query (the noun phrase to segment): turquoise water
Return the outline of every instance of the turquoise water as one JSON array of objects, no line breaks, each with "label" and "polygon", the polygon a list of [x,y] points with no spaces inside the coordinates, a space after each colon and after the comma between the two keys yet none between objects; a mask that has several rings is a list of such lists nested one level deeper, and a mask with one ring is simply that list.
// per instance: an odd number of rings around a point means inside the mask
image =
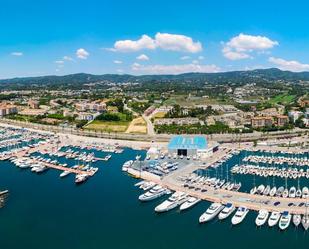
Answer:
[{"label": "turquoise water", "polygon": [[155,214],[154,207],[165,199],[163,198],[147,203],[140,203],[137,198],[141,191],[133,185],[137,180],[132,178],[121,172],[121,167],[124,161],[134,158],[139,152],[127,149],[123,154],[114,154],[111,160],[107,162],[99,162],[94,165],[100,167],[99,172],[92,178],[84,184],[77,187],[74,183],[74,176],[69,176],[64,179],[59,179],[59,172],[55,170],[50,170],[41,175],[34,174],[27,170],[21,170],[13,166],[8,162],[0,162],[0,189],[8,188],[11,192],[6,206],[0,210],[0,249],[17,249],[21,248],[38,249],[66,249],[70,248],[81,249],[103,248],[112,249],[155,249],[170,249],[221,248],[281,248],[308,248],[309,236],[301,229],[297,230],[291,225],[287,231],[281,232],[276,228],[271,229],[267,227],[257,229],[254,224],[256,213],[250,212],[243,223],[236,227],[232,227],[229,219],[223,222],[213,221],[208,224],[198,225],[198,219],[202,212],[208,207],[209,203],[203,202],[187,212],[180,213],[177,209],[164,214]]}]

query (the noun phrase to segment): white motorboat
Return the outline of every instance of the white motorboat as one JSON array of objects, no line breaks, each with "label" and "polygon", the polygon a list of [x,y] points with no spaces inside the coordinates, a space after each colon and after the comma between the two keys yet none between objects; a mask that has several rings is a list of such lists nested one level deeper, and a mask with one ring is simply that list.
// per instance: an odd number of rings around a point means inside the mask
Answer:
[{"label": "white motorboat", "polygon": [[291,187],[289,191],[289,197],[291,198],[295,198],[296,196],[296,188],[295,187]]},{"label": "white motorboat", "polygon": [[302,196],[302,190],[298,188],[296,192],[296,198],[301,198]]},{"label": "white motorboat", "polygon": [[293,217],[293,223],[297,228],[299,226],[302,220],[301,215],[299,214],[294,214]]},{"label": "white motorboat", "polygon": [[236,209],[234,205],[231,203],[227,203],[223,209],[219,214],[218,216],[219,220],[221,220],[225,219],[231,215],[234,211]]},{"label": "white motorboat", "polygon": [[129,167],[131,167],[134,162],[133,160],[128,160],[130,161],[126,161],[123,165],[122,167],[122,171],[126,171],[124,172],[128,171]]},{"label": "white motorboat", "polygon": [[281,214],[280,212],[275,211],[273,212],[272,212],[268,220],[268,223],[269,227],[272,227],[278,224],[279,220],[280,220]]},{"label": "white motorboat", "polygon": [[267,196],[268,195],[269,195],[271,189],[270,185],[267,185],[263,192],[263,195]]},{"label": "white motorboat", "polygon": [[143,191],[147,191],[152,188],[156,185],[154,182],[149,182],[145,181],[142,185],[139,186],[139,188],[145,190]]},{"label": "white motorboat", "polygon": [[302,198],[308,198],[309,196],[309,191],[308,187],[303,187],[302,192]]},{"label": "white motorboat", "polygon": [[267,210],[261,209],[259,212],[257,217],[256,218],[255,222],[257,226],[261,226],[264,225],[268,218],[269,214],[269,212]]},{"label": "white motorboat", "polygon": [[199,221],[201,223],[207,222],[211,220],[217,215],[219,214],[219,212],[225,207],[220,203],[212,203],[208,209],[200,216]]},{"label": "white motorboat", "polygon": [[284,230],[287,229],[290,224],[292,216],[291,215],[289,212],[285,211],[286,212],[283,212],[279,221],[279,226],[280,230]]},{"label": "white motorboat", "polygon": [[265,186],[263,185],[259,185],[257,189],[257,194],[262,194],[264,191],[265,190]]},{"label": "white motorboat", "polygon": [[249,209],[245,207],[239,207],[236,212],[232,218],[232,220],[231,220],[233,225],[236,225],[241,223],[244,219],[249,211]]},{"label": "white motorboat", "polygon": [[160,197],[166,194],[168,190],[159,185],[154,186],[152,189],[145,193],[139,196],[139,200],[142,201],[150,201]]},{"label": "white motorboat", "polygon": [[180,206],[180,210],[182,211],[190,208],[197,204],[202,200],[194,197],[190,197],[189,199]]},{"label": "white motorboat", "polygon": [[82,183],[88,179],[89,177],[89,175],[87,174],[77,174],[75,178],[75,183],[78,184]]},{"label": "white motorboat", "polygon": [[60,175],[61,179],[62,178],[70,174],[72,172],[68,171],[63,171]]},{"label": "white motorboat", "polygon": [[283,194],[282,192],[282,197],[285,198],[287,198],[289,195],[289,190],[288,189],[284,189]]},{"label": "white motorboat", "polygon": [[309,227],[309,214],[304,214],[301,221],[303,228],[307,231]]},{"label": "white motorboat", "polygon": [[162,203],[158,205],[155,209],[156,212],[165,212],[175,208],[183,203],[187,200],[187,194],[186,194],[182,192],[175,192],[175,193]]},{"label": "white motorboat", "polygon": [[257,187],[253,187],[250,191],[250,195],[251,193],[252,195],[256,193],[257,191]]},{"label": "white motorboat", "polygon": [[282,186],[278,188],[276,194],[277,197],[281,197],[283,193],[284,189],[284,187]]},{"label": "white motorboat", "polygon": [[276,192],[277,192],[277,188],[274,186],[270,191],[269,195],[272,197],[275,196]]}]

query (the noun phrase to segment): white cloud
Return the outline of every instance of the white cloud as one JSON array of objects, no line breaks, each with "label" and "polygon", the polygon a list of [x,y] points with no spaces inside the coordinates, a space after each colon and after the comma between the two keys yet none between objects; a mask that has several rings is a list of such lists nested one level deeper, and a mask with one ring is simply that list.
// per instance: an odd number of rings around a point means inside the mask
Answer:
[{"label": "white cloud", "polygon": [[195,53],[202,51],[202,46],[200,42],[194,42],[192,38],[187,36],[174,34],[164,33],[157,33],[155,37],[155,39],[157,46],[164,50],[178,51],[182,51],[186,52]]},{"label": "white cloud", "polygon": [[175,51],[180,51],[194,53],[200,52],[202,49],[202,44],[199,42],[194,42],[192,38],[187,36],[177,34],[161,33],[157,33],[153,39],[147,35],[143,35],[140,39],[136,40],[122,40],[114,42],[114,47],[110,49],[111,51],[126,52],[134,52],[147,49],[149,50],[153,50],[157,48],[160,48],[164,50]]},{"label": "white cloud", "polygon": [[179,58],[182,60],[188,60],[192,58],[189,56],[183,56]]},{"label": "white cloud", "polygon": [[89,55],[89,51],[88,53],[84,48],[81,48],[77,50],[76,53],[77,58],[82,59],[87,59]]},{"label": "white cloud", "polygon": [[269,57],[269,62],[270,62],[276,65],[279,69],[284,70],[292,71],[296,72],[309,71],[309,64],[304,64],[300,62],[294,60],[290,60],[290,61],[280,58]]},{"label": "white cloud", "polygon": [[11,55],[14,56],[23,56],[23,52],[12,52]]},{"label": "white cloud", "polygon": [[200,63],[199,60],[193,60],[192,63],[195,64],[199,64]]},{"label": "white cloud", "polygon": [[63,60],[70,61],[74,61],[74,59],[72,57],[68,56],[63,56]]},{"label": "white cloud", "polygon": [[135,58],[138,60],[146,61],[150,59],[149,58],[147,55],[143,54],[140,55]]},{"label": "white cloud", "polygon": [[268,38],[269,37],[261,36],[255,36],[243,34],[242,33],[237,36],[232,38],[231,40],[226,43],[223,43],[223,47],[222,52],[224,56],[228,59],[233,60],[239,60],[243,59],[252,58],[251,53],[255,51],[259,52],[257,53],[262,53],[274,47],[275,46],[279,45],[279,43]]},{"label": "white cloud", "polygon": [[62,60],[58,60],[54,62],[57,64],[64,64],[64,61]]},{"label": "white cloud", "polygon": [[120,69],[115,70],[119,73],[124,73],[124,70]]},{"label": "white cloud", "polygon": [[146,35],[143,35],[141,38],[135,41],[133,40],[124,40],[116,41],[114,45],[114,48],[110,49],[113,51],[126,52],[132,52],[139,51],[145,49],[147,49],[154,50],[156,47],[155,41],[150,37]]},{"label": "white cloud", "polygon": [[193,72],[197,72],[212,73],[221,71],[221,70],[218,66],[214,65],[185,64],[181,65],[146,65],[148,66],[141,65],[137,63],[134,63],[131,67],[132,70],[139,73],[144,74],[177,74]]},{"label": "white cloud", "polygon": [[204,60],[206,58],[204,56],[200,56],[199,55],[198,60]]},{"label": "white cloud", "polygon": [[114,60],[113,62],[116,64],[122,64],[123,62],[119,60]]}]

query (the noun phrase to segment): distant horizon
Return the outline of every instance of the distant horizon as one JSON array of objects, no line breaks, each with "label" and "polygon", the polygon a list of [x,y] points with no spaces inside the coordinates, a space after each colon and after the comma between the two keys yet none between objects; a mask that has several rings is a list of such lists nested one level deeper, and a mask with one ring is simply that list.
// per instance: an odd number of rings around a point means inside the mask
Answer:
[{"label": "distant horizon", "polygon": [[206,73],[208,72],[190,72],[174,74],[140,74],[120,73],[104,73],[100,74],[83,72],[79,72],[66,74],[60,75],[47,75],[27,76],[18,76],[10,78],[0,78],[1,81],[6,80],[19,79],[30,78],[51,77],[63,77],[71,75],[83,74],[90,75],[98,76],[107,75],[117,75],[121,76],[121,75],[125,76],[125,75],[137,77],[150,76],[174,76],[190,74],[218,74],[223,73],[244,72],[250,72],[260,70],[269,70],[276,69],[282,71],[280,72],[299,73],[309,73],[309,70],[305,71],[295,72],[287,70],[282,70],[278,68],[272,67],[268,68],[262,68],[239,70],[228,71],[212,72]]}]

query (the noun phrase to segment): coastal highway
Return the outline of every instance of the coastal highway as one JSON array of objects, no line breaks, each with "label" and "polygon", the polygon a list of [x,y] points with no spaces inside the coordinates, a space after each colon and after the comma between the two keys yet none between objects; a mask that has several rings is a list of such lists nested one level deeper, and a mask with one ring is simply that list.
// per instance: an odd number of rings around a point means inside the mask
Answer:
[{"label": "coastal highway", "polygon": [[[154,131],[149,131],[154,134],[139,134],[117,133],[105,133],[101,131],[95,131],[85,130],[73,128],[67,128],[56,126],[39,124],[35,123],[26,122],[1,118],[0,123],[21,127],[57,133],[71,134],[75,135],[93,137],[110,139],[125,140],[133,141],[164,142],[168,142],[174,134],[155,134]],[[252,141],[259,140],[259,141],[271,139],[294,138],[308,133],[308,130],[301,129],[297,128],[292,130],[287,131],[283,131],[271,132],[267,133],[257,132],[245,134],[219,134],[205,135],[209,141],[213,140],[218,142],[231,143],[237,143],[247,141]]]}]

